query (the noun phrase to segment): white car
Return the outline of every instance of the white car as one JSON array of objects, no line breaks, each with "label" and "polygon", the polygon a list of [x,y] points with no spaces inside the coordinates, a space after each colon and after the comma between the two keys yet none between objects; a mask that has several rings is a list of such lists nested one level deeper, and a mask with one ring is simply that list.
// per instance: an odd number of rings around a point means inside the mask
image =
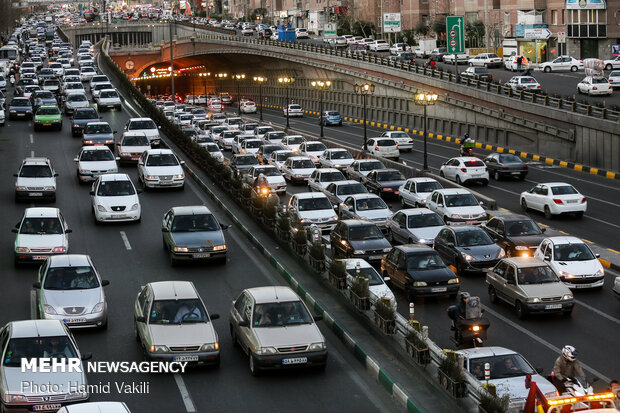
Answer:
[{"label": "white car", "polygon": [[257,111],[257,106],[255,102],[251,101],[247,101],[242,103],[241,108],[241,113],[256,113]]},{"label": "white car", "polygon": [[1,74],[0,75],[0,88],[1,90],[5,90],[7,86],[7,82],[5,77]]},{"label": "white car", "polygon": [[604,60],[605,70],[607,70],[620,69],[620,55],[619,55],[614,58],[609,60]]},{"label": "white car", "polygon": [[116,158],[110,149],[106,146],[83,146],[78,155],[74,160],[77,166],[77,175],[80,182],[85,182],[94,181],[99,175],[118,172],[117,160],[121,158]]},{"label": "white car", "polygon": [[518,63],[518,59],[521,58],[521,71],[526,71],[529,67],[529,61],[525,56],[513,55],[504,60],[504,69],[509,70],[515,72],[519,69]]},{"label": "white car", "polygon": [[265,134],[268,132],[275,131],[274,127],[268,126],[258,126],[253,130],[253,134],[255,138],[262,139],[264,139]]},{"label": "white car", "polygon": [[407,209],[402,209],[395,213],[387,222],[388,233],[387,238],[391,243],[398,242],[405,244],[423,244],[433,247],[435,237],[436,237],[445,224],[436,213],[426,208],[411,208]]},{"label": "white car", "polygon": [[[298,104],[289,104],[288,107],[288,117],[303,117],[303,112],[302,107]],[[283,115],[287,117],[287,110],[283,108]]]},{"label": "white car", "polygon": [[421,177],[416,178],[408,178],[405,182],[399,189],[399,195],[402,208],[406,208],[410,206],[415,208],[420,207],[426,207],[427,199],[434,190],[443,189],[443,186],[433,178]]},{"label": "white car", "polygon": [[587,199],[581,194],[570,184],[559,182],[554,182],[550,183],[542,183],[537,185],[528,191],[520,193],[520,202],[521,206],[524,211],[531,209],[544,212],[546,218],[550,219],[555,215],[565,214],[566,213],[573,214],[578,218],[582,217],[587,209]]},{"label": "white car", "polygon": [[89,81],[97,74],[94,68],[90,66],[85,66],[80,69],[80,78],[82,82]]},{"label": "white car", "polygon": [[4,108],[1,105],[0,108],[0,126],[4,126],[6,121],[6,116]]},{"label": "white car", "polygon": [[220,100],[218,99],[212,99],[209,104],[208,107],[209,111],[214,112],[221,112],[222,110],[222,106],[223,106]]},{"label": "white car", "polygon": [[151,148],[149,140],[143,132],[124,132],[120,140],[116,145],[119,162],[129,162],[136,163],[143,152]]},{"label": "white car", "polygon": [[389,138],[394,140],[398,144],[399,151],[410,152],[412,151],[414,142],[412,138],[406,132],[400,131],[385,131],[379,138]]},{"label": "white car", "polygon": [[248,184],[253,185],[255,181],[262,173],[266,179],[271,190],[279,195],[285,195],[287,187],[286,181],[278,168],[272,165],[257,165],[252,167],[244,177],[244,178]]},{"label": "white car", "polygon": [[393,214],[389,207],[381,197],[375,194],[365,193],[348,196],[343,202],[339,204],[338,209],[340,219],[361,219],[374,222],[384,233],[387,227],[387,221]]},{"label": "white car", "polygon": [[606,77],[597,77],[587,76],[577,84],[577,93],[582,93],[590,95],[606,95],[611,96],[613,93],[613,87]]},{"label": "white car", "polygon": [[49,64],[48,67],[53,70],[55,76],[58,77],[62,77],[64,74],[64,69],[62,64],[57,62],[53,62]]},{"label": "white car", "polygon": [[122,106],[120,97],[115,89],[105,89],[100,91],[99,95],[94,99],[97,104],[98,109],[102,112],[105,110],[115,109],[118,111],[122,111]]},{"label": "white car", "polygon": [[488,218],[487,214],[480,204],[471,192],[465,189],[457,188],[436,189],[427,200],[427,208],[437,213],[447,225],[457,224],[476,225],[486,222]]},{"label": "white car", "polygon": [[12,231],[17,234],[14,243],[14,261],[16,265],[20,263],[26,263],[41,262],[46,260],[48,256],[58,254],[67,254],[69,246],[68,235],[71,231],[59,209],[46,207],[44,208],[37,207],[25,209],[23,217]]},{"label": "white car", "polygon": [[320,157],[327,148],[322,142],[318,141],[306,141],[301,144],[298,151],[300,156],[305,156],[311,159],[316,165],[320,165]]},{"label": "white car", "polygon": [[106,401],[104,402],[94,402],[74,404],[65,406],[56,412],[58,413],[131,413],[125,402]]},{"label": "white car", "polygon": [[306,28],[296,28],[295,31],[297,40],[298,39],[308,39],[309,37],[308,32]]},{"label": "white car", "polygon": [[462,185],[474,182],[480,182],[484,186],[488,185],[489,181],[489,175],[487,166],[483,161],[475,157],[456,157],[444,162],[440,169],[439,176],[456,182],[457,184]]},{"label": "white car", "polygon": [[151,118],[130,118],[125,125],[124,130],[134,132],[141,132],[145,134],[149,140],[152,146],[159,146],[161,139],[159,131],[159,128]]},{"label": "white car", "polygon": [[[232,150],[232,146],[237,136],[242,135],[242,131],[237,130],[232,131],[225,128],[218,134],[214,133],[214,129],[221,128],[219,127],[215,127],[206,135],[213,138],[217,143],[221,150]],[[251,135],[243,135],[243,139],[251,139],[255,136]],[[216,135],[219,137],[216,139]]]},{"label": "white car", "polygon": [[503,63],[502,59],[494,53],[482,53],[470,58],[468,62],[469,66],[478,66],[491,68],[492,67],[501,67]]},{"label": "white car", "polygon": [[340,148],[331,148],[324,151],[319,157],[321,166],[325,168],[334,168],[343,171],[350,165],[354,162],[354,158],[346,149]]},{"label": "white car", "polygon": [[374,42],[369,44],[368,46],[370,51],[380,52],[389,51],[390,49],[390,45],[384,40],[375,40]]},{"label": "white car", "polygon": [[258,152],[259,148],[263,145],[263,141],[260,139],[245,139],[241,144],[238,152],[236,153],[245,154],[252,154],[256,155]]},{"label": "white car", "polygon": [[408,52],[411,51],[411,47],[408,44],[404,43],[394,43],[389,49],[390,54],[393,55],[397,55],[404,52]]},{"label": "white car", "polygon": [[179,160],[175,154],[169,149],[150,149],[142,153],[138,161],[138,178],[146,188],[161,188],[172,187],[184,189],[184,174],[182,166],[185,162]]},{"label": "white car", "polygon": [[533,77],[529,76],[513,76],[509,81],[504,84],[508,87],[513,90],[511,91],[517,92],[522,90],[532,92],[541,92],[541,86],[539,82]]},{"label": "white car", "polygon": [[454,63],[455,58],[456,58],[457,64],[468,64],[468,63],[471,58],[468,54],[452,54],[448,53],[450,54],[445,54],[442,58],[442,59],[444,63],[453,65]]},{"label": "white car", "polygon": [[[397,161],[400,156],[400,151],[398,145],[394,139],[388,138],[372,138],[367,140],[368,152],[373,155],[392,159]],[[362,150],[364,149],[362,146]]]},{"label": "white car", "polygon": [[26,199],[31,201],[41,199],[48,199],[54,202],[56,198],[56,177],[58,175],[53,168],[49,159],[42,157],[28,157],[23,160],[19,170],[15,175],[16,179],[15,186],[15,200],[17,201]]},{"label": "white car", "polygon": [[229,130],[238,130],[243,123],[243,119],[239,117],[228,117],[230,118],[226,118],[222,124],[222,126],[226,126]]},{"label": "white car", "polygon": [[100,84],[109,84],[110,82],[109,78],[105,75],[94,75],[89,81],[89,88],[91,92],[93,92],[96,86]]},{"label": "white car", "polygon": [[[239,154],[241,150],[241,147],[244,141],[250,139],[255,139],[254,136],[250,135],[246,135],[238,134],[240,135],[235,135],[231,143],[231,150],[233,154]],[[225,142],[223,138],[224,144],[225,146]]]},{"label": "white car", "polygon": [[308,187],[310,192],[316,191],[317,192],[322,192],[330,184],[334,182],[342,181],[346,180],[345,176],[338,169],[332,168],[320,168],[314,170],[311,175],[308,181]]},{"label": "white car", "polygon": [[604,283],[604,269],[598,258],[599,255],[594,253],[584,241],[578,238],[569,236],[558,236],[544,239],[535,252],[534,256],[547,262],[564,283],[567,286],[572,289],[593,288],[603,287]]},{"label": "white car", "polygon": [[372,305],[384,297],[389,298],[391,306],[396,310],[397,305],[397,301],[393,293],[386,283],[389,279],[388,278],[384,279],[371,264],[364,260],[352,258],[353,259],[342,259],[346,263],[347,279],[347,284],[350,288],[356,276],[360,276],[368,278],[369,282],[369,299]]},{"label": "white car", "polygon": [[288,208],[292,223],[296,225],[299,224],[303,226],[317,225],[322,231],[331,231],[336,225],[339,219],[331,203],[325,194],[314,192],[297,193],[292,195],[289,201]]},{"label": "white car", "polygon": [[131,221],[141,222],[141,207],[138,195],[141,191],[136,189],[128,175],[122,174],[108,174],[99,176],[92,186],[90,193],[91,199],[91,203],[96,223],[102,222]]},{"label": "white car", "polygon": [[303,156],[290,156],[284,163],[281,169],[285,179],[293,183],[298,182],[303,182],[308,181],[313,171],[317,168],[310,158]]},{"label": "white car", "polygon": [[86,94],[86,90],[84,88],[82,83],[80,82],[68,82],[63,85],[62,89],[62,93],[66,96],[70,94]]},{"label": "white car", "polygon": [[359,160],[355,160],[351,165],[347,167],[345,171],[345,175],[350,179],[356,180],[361,182],[371,172],[376,169],[386,169],[385,165],[381,161],[374,159],[361,159]]},{"label": "white car", "polygon": [[610,84],[613,88],[617,88],[620,87],[620,70],[615,70],[611,72],[610,71],[608,78],[608,80]]},{"label": "white car", "polygon": [[569,71],[574,72],[584,69],[584,65],[583,61],[574,58],[570,56],[560,56],[555,59],[549,62],[545,62],[540,65],[540,70],[545,72],[558,71]]},{"label": "white car", "polygon": [[221,151],[219,147],[216,143],[209,142],[207,143],[199,143],[199,145],[204,147],[209,153],[209,155],[216,159],[218,161],[223,163],[225,160],[224,154]]},{"label": "white car", "polygon": [[300,135],[289,135],[282,139],[281,143],[285,148],[290,150],[296,153],[299,153],[299,148],[301,144],[305,142],[305,139]]},{"label": "white car", "polygon": [[282,150],[277,150],[272,152],[268,160],[268,164],[275,166],[281,171],[287,159],[292,156],[295,156],[295,152],[290,150],[284,149]]}]

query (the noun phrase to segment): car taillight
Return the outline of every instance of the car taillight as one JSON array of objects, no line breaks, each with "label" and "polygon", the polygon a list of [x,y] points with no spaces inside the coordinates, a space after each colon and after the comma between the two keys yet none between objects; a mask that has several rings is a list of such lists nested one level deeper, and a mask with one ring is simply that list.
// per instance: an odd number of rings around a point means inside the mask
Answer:
[{"label": "car taillight", "polygon": [[539,89],[542,87],[539,85],[535,88]]},{"label": "car taillight", "polygon": [[596,86],[593,86],[593,90],[598,90]]},{"label": "car taillight", "polygon": [[526,165],[524,165],[523,168],[524,170],[528,170],[528,166]]},{"label": "car taillight", "polygon": [[465,168],[461,168],[461,171],[464,173],[468,172],[467,171],[467,169]]},{"label": "car taillight", "polygon": [[581,203],[585,203],[587,201],[586,197],[583,197],[581,201]]},{"label": "car taillight", "polygon": [[507,167],[503,167],[500,169],[504,170],[508,170],[511,168]]},{"label": "car taillight", "polygon": [[492,79],[493,77],[493,76],[491,73],[489,76],[489,79]]},{"label": "car taillight", "polygon": [[560,199],[553,199],[553,200],[556,204],[561,205],[563,204],[563,201]]},{"label": "car taillight", "polygon": [[485,172],[488,172],[488,167],[485,167]]},{"label": "car taillight", "polygon": [[379,150],[379,146],[377,144],[375,147],[376,152],[377,151]]}]

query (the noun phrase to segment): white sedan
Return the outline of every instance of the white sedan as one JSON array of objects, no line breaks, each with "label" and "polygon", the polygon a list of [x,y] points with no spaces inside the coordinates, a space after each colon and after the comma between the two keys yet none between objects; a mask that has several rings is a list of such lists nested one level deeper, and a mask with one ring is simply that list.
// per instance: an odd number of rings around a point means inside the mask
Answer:
[{"label": "white sedan", "polygon": [[554,215],[558,215],[568,213],[573,214],[579,218],[587,211],[587,199],[581,194],[570,184],[559,182],[543,183],[537,185],[528,191],[520,193],[520,203],[523,210],[533,209],[544,212],[546,218],[551,219]]},{"label": "white sedan", "polygon": [[370,51],[381,52],[390,50],[390,47],[388,43],[384,40],[376,40],[368,46]]},{"label": "white sedan", "polygon": [[612,59],[604,61],[605,69],[606,70],[620,69],[620,54]]},{"label": "white sedan", "polygon": [[[289,104],[288,107],[288,117],[303,117],[303,112],[302,107],[298,104]],[[283,115],[287,117],[287,110],[283,108]]]},{"label": "white sedan", "polygon": [[549,62],[545,62],[540,65],[540,70],[545,72],[558,71],[569,71],[574,72],[584,69],[584,65],[583,61],[574,58],[570,56],[559,56],[559,57]]},{"label": "white sedan", "polygon": [[456,57],[457,64],[466,64],[469,62],[470,56],[466,54],[445,54],[442,58],[443,62],[447,64],[454,64],[454,61]]},{"label": "white sedan", "polygon": [[493,53],[481,53],[471,58],[468,62],[469,66],[495,67],[501,67],[503,63],[502,59],[497,55]]},{"label": "white sedan", "polygon": [[582,81],[577,84],[577,92],[586,94],[590,95],[606,95],[611,96],[613,93],[613,87],[607,78],[601,77],[596,77],[586,76]]},{"label": "white sedan", "polygon": [[485,163],[481,160],[475,157],[456,157],[447,161],[441,166],[439,176],[455,181],[459,185],[471,182],[480,182],[485,186],[489,183],[489,174]]},{"label": "white sedan", "polygon": [[138,161],[138,179],[141,181],[145,188],[168,187],[184,188],[184,174],[182,166],[185,161],[180,161],[172,151],[168,149],[150,149],[142,153]]},{"label": "white sedan", "polygon": [[141,218],[141,207],[138,195],[142,190],[136,190],[131,180],[127,174],[107,174],[101,176],[94,182],[90,193],[91,197],[91,202],[96,223],[104,222],[125,221],[133,221],[140,222]]},{"label": "white sedan", "polygon": [[74,160],[77,165],[77,175],[80,182],[94,181],[99,175],[118,172],[117,160],[121,158],[116,158],[110,149],[106,146],[84,146],[78,155]]}]

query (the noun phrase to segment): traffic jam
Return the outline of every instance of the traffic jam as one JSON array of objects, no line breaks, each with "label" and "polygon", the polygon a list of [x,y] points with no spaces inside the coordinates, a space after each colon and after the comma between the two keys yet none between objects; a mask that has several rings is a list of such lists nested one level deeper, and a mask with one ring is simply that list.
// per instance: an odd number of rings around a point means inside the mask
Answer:
[{"label": "traffic jam", "polygon": [[[595,408],[611,412],[620,407],[620,387],[615,379],[604,383],[578,360],[590,350],[566,341],[555,358],[546,360],[545,373],[522,355],[523,344],[514,349],[494,345],[494,323],[554,324],[584,310],[578,305],[582,291],[620,299],[620,278],[604,267],[590,244],[577,235],[552,233],[538,218],[580,221],[588,211],[588,199],[574,184],[550,179],[536,184],[519,195],[520,211],[489,211],[477,198],[476,188],[503,181],[525,181],[529,166],[515,154],[497,152],[479,156],[473,138],[463,137],[459,154],[442,163],[437,175],[407,178],[395,164],[418,143],[402,130],[381,132],[354,148],[330,143],[307,133],[297,134],[256,118],[260,106],[254,100],[220,90],[210,94],[149,96],[151,105],[216,161],[228,167],[254,199],[277,205],[277,217],[290,220],[290,237],[324,245],[330,266],[342,262],[349,288],[361,278],[367,279],[373,307],[382,302],[408,318],[409,302],[441,312],[452,348],[464,361],[464,369],[482,383],[494,383],[499,396],[508,395],[511,408],[534,413],[531,394],[536,393],[550,413]],[[90,255],[76,253],[82,249],[74,240],[87,219],[96,227],[93,237],[110,227],[121,229],[121,236],[143,224],[151,204],[144,201],[146,195],[166,198],[166,210],[158,219],[164,254],[170,269],[203,268],[218,272],[241,255],[231,247],[230,219],[201,202],[191,205],[174,202],[193,186],[185,155],[172,149],[157,121],[137,112],[118,88],[118,81],[99,67],[98,48],[87,40],[78,45],[63,40],[49,13],[30,16],[17,26],[4,46],[0,64],[7,82],[0,94],[0,137],[18,133],[26,140],[60,139],[69,141],[76,151],[60,158],[33,151],[23,159],[3,159],[14,168],[14,209],[20,220],[10,224],[14,242],[12,269],[32,275],[31,301],[32,319],[8,320],[0,331],[0,393],[2,411],[130,412],[125,402],[88,402],[89,392],[83,388],[48,395],[18,386],[25,377],[23,361],[38,358],[91,360],[92,353],[81,352],[78,343],[84,330],[112,331],[118,323],[110,309],[121,304],[109,291],[112,284]],[[327,341],[320,329],[321,319],[293,289],[280,285],[243,285],[228,299],[227,317],[216,313],[195,283],[170,276],[168,280],[143,283],[127,307],[142,360],[180,363],[207,368],[226,367],[220,353],[225,324],[229,324],[235,357],[243,359],[252,377],[273,370],[304,368],[323,371],[330,362]],[[328,107],[317,119],[324,126],[342,126],[344,116]],[[282,118],[305,117],[302,103],[290,102],[277,114]],[[62,213],[71,206],[64,202],[87,204],[79,223]],[[66,169],[71,169],[76,187],[70,199],[62,194]],[[60,384],[68,381],[68,372],[44,377]],[[70,379],[86,384],[85,374]],[[537,384],[526,389],[526,377]],[[149,231],[143,237],[160,236]]]}]

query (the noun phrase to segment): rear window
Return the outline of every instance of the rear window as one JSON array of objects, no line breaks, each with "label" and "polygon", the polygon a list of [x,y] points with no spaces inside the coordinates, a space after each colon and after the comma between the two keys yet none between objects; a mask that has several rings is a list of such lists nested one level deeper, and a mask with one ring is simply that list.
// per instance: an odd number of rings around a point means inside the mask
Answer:
[{"label": "rear window", "polygon": [[74,114],[74,118],[77,119],[94,119],[98,118],[97,112],[93,109],[89,110],[77,110]]},{"label": "rear window", "polygon": [[379,140],[375,143],[379,146],[396,146],[396,142],[394,140],[390,139],[381,139],[383,140]]},{"label": "rear window", "polygon": [[608,83],[608,80],[605,78],[593,78],[592,81],[592,83],[597,84],[601,84]]},{"label": "rear window", "polygon": [[466,167],[482,167],[486,165],[481,161],[479,160],[473,160],[471,161],[465,161],[464,163]]},{"label": "rear window", "polygon": [[130,122],[128,129],[131,130],[153,129],[157,129],[156,125],[153,121],[149,119],[150,120],[144,120],[134,121]]},{"label": "rear window", "polygon": [[563,186],[551,187],[552,193],[555,195],[567,195],[578,194],[578,191],[573,187],[569,185],[565,186]]}]

